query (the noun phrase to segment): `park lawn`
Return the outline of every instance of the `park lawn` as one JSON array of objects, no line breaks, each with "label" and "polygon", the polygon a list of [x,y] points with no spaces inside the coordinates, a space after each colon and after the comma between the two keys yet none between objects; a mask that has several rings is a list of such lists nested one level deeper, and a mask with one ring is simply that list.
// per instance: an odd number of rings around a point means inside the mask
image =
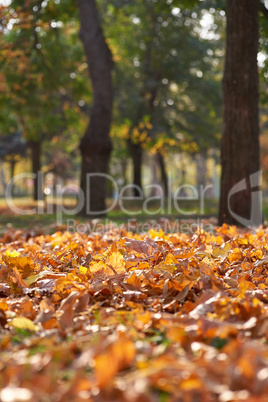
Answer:
[{"label": "park lawn", "polygon": [[268,357],[267,331],[268,299],[267,286],[268,230],[260,227],[255,233],[224,225],[210,233],[199,230],[195,234],[171,233],[152,229],[142,234],[128,232],[122,228],[104,228],[102,233],[74,233],[59,231],[53,234],[37,234],[33,232],[8,229],[0,245],[0,345],[1,353],[0,376],[0,401],[12,400],[35,401],[157,401],[233,401],[252,400],[265,401],[268,397],[267,365]]},{"label": "park lawn", "polygon": [[[85,224],[91,226],[91,220],[81,217],[73,213],[76,204],[74,198],[68,198],[64,200],[64,206],[69,213],[62,212],[59,204],[49,201],[49,209],[54,213],[47,213],[41,202],[41,213],[34,213],[28,214],[24,212],[38,207],[38,203],[33,201],[30,197],[14,198],[14,203],[16,207],[21,208],[22,213],[18,214],[11,211],[8,207],[4,198],[0,198],[0,234],[4,233],[10,228],[34,230],[38,233],[52,233],[58,230],[67,230],[69,225],[72,231],[80,224]],[[159,202],[151,202],[149,206],[149,214],[142,210],[143,203],[138,201],[125,203],[125,209],[129,212],[127,213],[121,210],[118,206],[109,211],[105,218],[97,221],[104,224],[110,222],[120,226],[133,220],[142,223],[149,221],[158,223],[161,218],[165,217],[172,221],[190,221],[194,220],[200,225],[205,220],[211,218],[214,226],[218,215],[218,207],[217,200],[205,200],[203,208],[198,201],[184,202],[180,203],[180,212],[174,206],[170,209],[167,203],[163,209],[159,209]],[[263,202],[263,218],[265,224],[268,218],[268,202],[265,198]],[[114,200],[108,200],[107,205],[110,207]]]},{"label": "park lawn", "polygon": [[[83,230],[89,232],[89,226],[92,228],[91,220],[79,216],[73,213],[76,203],[75,198],[64,198],[64,210],[67,212],[62,212],[61,205],[51,198],[46,203],[33,201],[30,197],[19,197],[14,199],[14,204],[20,213],[12,211],[4,198],[0,198],[0,235],[3,234],[11,228],[33,230],[38,234],[45,233],[52,233],[58,230]],[[121,210],[118,205],[108,212],[105,218],[97,220],[95,226],[98,229],[99,222],[101,227],[109,222],[114,225],[121,226],[134,219],[138,222],[144,223],[149,220],[157,223],[161,217],[166,216],[172,221],[188,220],[195,217],[200,218],[200,206],[198,202],[182,203],[180,213],[174,208],[169,208],[167,204],[161,210],[158,202],[148,204],[149,214],[142,210],[143,203],[138,201],[124,203],[127,213]],[[205,208],[201,211],[206,213],[205,217],[210,216],[216,217],[217,207],[217,203],[213,200],[206,203]],[[107,207],[111,206],[114,201],[108,198]],[[39,213],[33,213],[34,210],[39,211]],[[198,213],[192,216],[192,212]],[[136,230],[142,230],[142,228]]]},{"label": "park lawn", "polygon": [[[42,231],[51,233],[57,229],[67,228],[69,222],[75,221],[76,224],[88,222],[88,219],[80,217],[72,212],[75,208],[76,202],[74,198],[64,198],[64,207],[68,213],[62,212],[61,205],[51,198],[45,203],[33,201],[30,197],[18,197],[14,199],[14,203],[19,213],[12,211],[4,198],[0,198],[0,234],[5,232],[10,227],[22,229],[27,227],[29,229],[35,229],[38,233]],[[158,201],[147,203],[148,211],[143,211],[143,201],[127,202],[124,203],[125,211],[121,209],[119,205],[117,205],[107,213],[105,220],[109,220],[119,225],[132,219],[144,222],[148,220],[157,221],[164,216],[171,220],[186,220],[194,218],[199,219],[203,217],[217,217],[217,200],[206,200],[203,207],[199,201],[180,202],[180,210],[176,209],[173,204],[171,207],[166,203],[162,209]],[[114,200],[108,199],[107,203],[108,209],[113,204]],[[38,205],[40,213],[32,213],[34,209],[38,212]]]}]

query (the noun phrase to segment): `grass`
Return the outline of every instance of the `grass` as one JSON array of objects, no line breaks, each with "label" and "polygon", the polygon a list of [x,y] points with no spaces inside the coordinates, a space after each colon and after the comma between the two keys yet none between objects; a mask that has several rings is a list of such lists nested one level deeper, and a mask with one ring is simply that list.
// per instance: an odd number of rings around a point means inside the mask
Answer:
[{"label": "grass", "polygon": [[[14,213],[8,206],[4,198],[0,198],[0,233],[5,232],[7,228],[32,228],[45,230],[50,233],[67,224],[68,220],[75,220],[76,225],[86,223],[89,219],[82,218],[71,212],[75,208],[76,202],[74,198],[64,198],[64,207],[67,212],[62,212],[61,205],[51,198],[45,203],[39,202],[35,202],[29,197],[21,197],[19,198],[14,198],[14,204],[20,209],[20,213]],[[213,199],[208,200],[204,200],[204,205],[201,205],[200,201],[196,200],[180,201],[178,210],[174,204],[170,206],[166,201],[164,206],[157,200],[145,201],[124,201],[123,210],[117,203],[107,215],[107,219],[120,224],[132,219],[142,222],[149,220],[156,220],[164,216],[171,219],[181,219],[185,220],[194,218],[217,217],[218,211],[218,201]],[[264,200],[263,207],[263,213],[264,219],[268,219],[268,200]],[[106,206],[111,207],[114,201],[109,199]],[[35,208],[37,213],[26,213]]]}]

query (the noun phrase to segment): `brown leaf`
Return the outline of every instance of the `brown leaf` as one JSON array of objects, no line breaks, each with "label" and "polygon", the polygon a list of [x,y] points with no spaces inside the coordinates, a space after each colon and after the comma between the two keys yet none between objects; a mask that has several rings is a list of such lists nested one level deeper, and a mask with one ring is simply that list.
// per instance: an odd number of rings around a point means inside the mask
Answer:
[{"label": "brown leaf", "polygon": [[158,248],[158,244],[149,238],[145,238],[147,239],[143,241],[129,238],[125,238],[125,247],[131,251],[135,251],[137,253],[141,256],[149,256],[153,254]]},{"label": "brown leaf", "polygon": [[7,323],[7,318],[5,312],[5,310],[4,312],[1,308],[0,311],[0,324],[2,327],[6,327],[5,326]]}]

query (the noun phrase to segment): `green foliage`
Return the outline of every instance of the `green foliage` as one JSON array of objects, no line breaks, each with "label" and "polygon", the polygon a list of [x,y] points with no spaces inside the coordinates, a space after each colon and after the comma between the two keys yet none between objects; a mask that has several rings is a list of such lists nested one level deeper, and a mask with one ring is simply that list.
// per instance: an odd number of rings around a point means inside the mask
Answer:
[{"label": "green foliage", "polygon": [[[2,22],[2,28],[1,43],[3,50],[0,57],[1,83],[5,91],[1,92],[0,105],[4,107],[0,130],[6,133],[21,128],[27,140],[49,140],[53,137],[64,134],[67,138],[71,136],[72,141],[74,126],[77,134],[84,129],[85,124],[84,113],[79,105],[79,101],[84,104],[91,97],[87,85],[83,85],[87,79],[86,68],[82,46],[77,39],[78,24],[75,6],[70,2],[39,1],[33,0],[25,2],[23,1],[13,0],[10,7],[4,9],[5,16]],[[66,5],[68,13],[63,9]],[[70,19],[70,14],[73,10],[73,15]]]},{"label": "green foliage", "polygon": [[[99,5],[102,11],[103,25],[113,53],[115,62],[115,109],[114,118],[117,129],[115,136],[124,143],[127,137],[131,137],[133,142],[140,142],[142,146],[153,151],[157,149],[165,152],[172,149],[185,150],[192,152],[210,148],[218,144],[220,128],[221,105],[219,65],[221,65],[222,52],[218,52],[219,36],[216,31],[218,26],[213,28],[214,34],[211,40],[203,39],[201,21],[204,15],[204,5],[196,1],[153,2],[149,0],[132,2],[118,1],[109,2],[102,0]],[[215,17],[222,27],[223,15],[214,9]],[[150,122],[151,128],[143,127],[144,119]],[[192,147],[193,142],[198,145]]]}]

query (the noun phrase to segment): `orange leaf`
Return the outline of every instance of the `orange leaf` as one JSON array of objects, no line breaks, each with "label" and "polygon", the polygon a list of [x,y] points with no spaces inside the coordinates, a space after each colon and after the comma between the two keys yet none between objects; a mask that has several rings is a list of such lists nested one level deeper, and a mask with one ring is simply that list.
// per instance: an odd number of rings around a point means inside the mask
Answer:
[{"label": "orange leaf", "polygon": [[[124,258],[120,252],[118,251],[114,252],[113,252],[107,257],[106,262],[106,266],[114,273],[120,274],[125,272],[125,263]],[[109,271],[107,272],[107,268],[106,267],[105,271],[107,274]]]},{"label": "orange leaf", "polygon": [[134,360],[136,353],[135,346],[133,342],[129,339],[125,333],[119,333],[115,342],[109,344],[103,352],[99,354],[94,358],[95,364],[95,373],[97,382],[97,386],[102,387],[106,386],[116,374],[119,371],[128,368]]}]

